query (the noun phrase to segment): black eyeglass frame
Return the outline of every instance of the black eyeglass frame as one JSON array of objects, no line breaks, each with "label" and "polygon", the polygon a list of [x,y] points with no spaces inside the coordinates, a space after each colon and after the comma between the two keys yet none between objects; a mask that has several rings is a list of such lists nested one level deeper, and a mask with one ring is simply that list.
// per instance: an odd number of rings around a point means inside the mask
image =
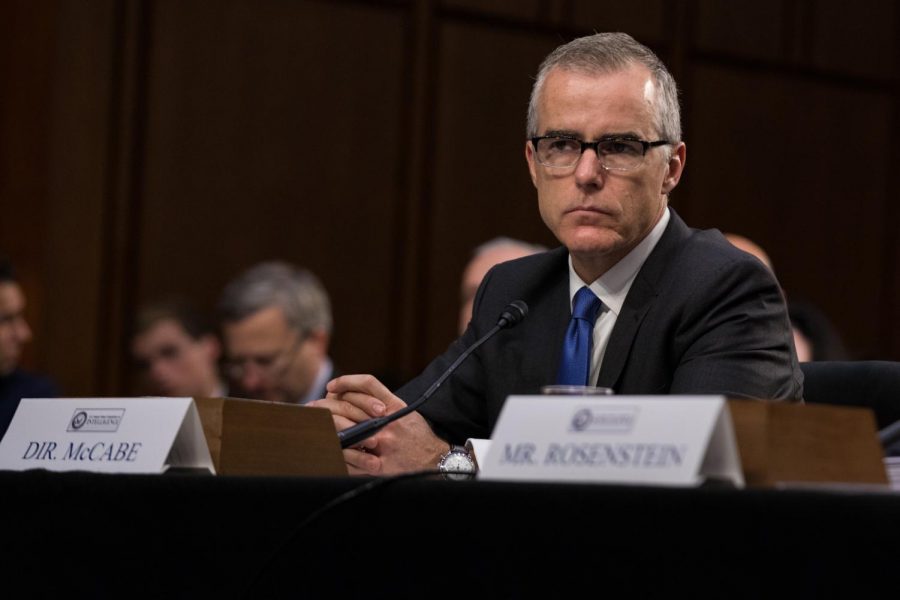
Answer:
[{"label": "black eyeglass frame", "polygon": [[[594,141],[587,141],[581,140],[573,136],[557,135],[545,135],[530,138],[537,162],[550,168],[569,168],[577,164],[578,159],[570,165],[560,166],[547,164],[541,161],[538,156],[537,146],[540,141],[546,139],[553,139],[568,140],[576,142],[580,145],[579,160],[581,155],[589,148],[593,149],[598,158],[600,158],[599,145],[603,143],[622,141],[623,142],[632,142],[641,144],[642,148],[642,157],[646,156],[647,151],[651,148],[669,144],[672,143],[668,140],[660,140],[650,141],[632,137],[607,137]],[[611,169],[604,165],[604,168]]]}]

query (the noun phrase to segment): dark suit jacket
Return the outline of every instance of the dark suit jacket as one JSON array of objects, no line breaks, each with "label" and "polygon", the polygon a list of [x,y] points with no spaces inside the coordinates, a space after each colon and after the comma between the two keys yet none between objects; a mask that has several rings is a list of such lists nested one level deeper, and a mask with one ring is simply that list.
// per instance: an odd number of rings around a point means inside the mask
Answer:
[{"label": "dark suit jacket", "polygon": [[19,369],[15,369],[12,373],[0,377],[0,438],[2,438],[9,426],[19,405],[21,398],[50,398],[59,396],[59,391],[55,383],[46,377]]},{"label": "dark suit jacket", "polygon": [[[691,230],[673,211],[663,236],[637,275],[616,322],[604,356],[597,385],[613,388],[617,394],[712,394],[769,399],[801,399],[803,377],[796,359],[783,295],[772,273],[755,258],[734,248],[718,231]],[[554,383],[564,336],[571,315],[566,248],[499,264],[487,274],[475,298],[472,323],[462,337],[397,394],[408,403],[417,398],[467,346],[493,327],[505,305],[522,298],[529,306],[529,316],[514,328],[501,331],[471,356],[420,411],[439,434],[456,443],[468,437],[488,438],[508,394],[536,394],[543,385]]]}]

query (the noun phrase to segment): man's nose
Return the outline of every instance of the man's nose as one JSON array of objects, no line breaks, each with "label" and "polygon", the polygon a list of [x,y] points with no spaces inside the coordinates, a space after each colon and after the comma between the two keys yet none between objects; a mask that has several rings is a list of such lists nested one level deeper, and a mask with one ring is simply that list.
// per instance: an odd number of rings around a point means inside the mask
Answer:
[{"label": "man's nose", "polygon": [[602,166],[599,158],[594,148],[586,148],[579,158],[575,168],[575,173],[576,183],[580,186],[594,186],[598,187],[602,186],[605,171]]},{"label": "man's nose", "polygon": [[169,379],[170,367],[167,361],[157,358],[151,362],[150,369],[151,378],[158,382],[165,382]]},{"label": "man's nose", "polygon": [[263,388],[265,380],[261,371],[254,366],[246,364],[240,378],[240,384],[243,389],[249,392],[257,392]]}]

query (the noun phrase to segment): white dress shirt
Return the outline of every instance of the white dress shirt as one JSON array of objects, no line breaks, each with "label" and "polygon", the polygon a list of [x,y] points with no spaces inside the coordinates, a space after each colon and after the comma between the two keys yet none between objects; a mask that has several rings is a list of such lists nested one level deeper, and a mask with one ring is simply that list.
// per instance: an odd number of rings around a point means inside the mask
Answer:
[{"label": "white dress shirt", "polygon": [[305,397],[300,399],[299,404],[305,405],[314,400],[322,399],[325,395],[325,386],[333,377],[333,363],[327,356],[320,367],[316,376]]}]

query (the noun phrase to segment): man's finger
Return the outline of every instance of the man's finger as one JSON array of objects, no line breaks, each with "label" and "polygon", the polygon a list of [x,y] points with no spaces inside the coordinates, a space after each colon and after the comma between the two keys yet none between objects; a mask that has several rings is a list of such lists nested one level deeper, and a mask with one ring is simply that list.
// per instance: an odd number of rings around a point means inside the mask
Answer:
[{"label": "man's finger", "polygon": [[393,412],[405,406],[404,402],[393,394],[377,379],[371,375],[347,375],[335,379],[329,382],[326,389],[329,393],[342,394],[349,392],[361,393],[372,397],[374,402],[380,402],[384,405],[387,412]]},{"label": "man's finger", "polygon": [[[386,403],[376,397],[374,397],[364,392],[349,391],[338,394],[329,393],[328,396],[347,402],[363,410],[372,417],[384,416],[384,414],[395,412],[406,405],[405,404],[392,402]],[[394,409],[388,409],[388,404],[392,405]]]},{"label": "man's finger", "polygon": [[[374,435],[359,442],[353,449],[370,452],[376,452],[378,445],[377,437]],[[339,415],[333,415],[333,419],[336,431],[339,432],[357,424]]]},{"label": "man's finger", "polygon": [[331,414],[333,419],[336,431],[339,432],[352,426],[356,424],[355,422],[340,415]]},{"label": "man's finger", "polygon": [[310,406],[325,408],[331,411],[333,415],[343,417],[351,422],[350,425],[373,418],[368,412],[352,403],[338,399],[329,394],[329,397],[309,403]]},{"label": "man's finger", "polygon": [[373,454],[355,449],[349,448],[343,451],[344,460],[348,468],[348,472],[352,475],[379,475],[382,470],[382,463],[380,458]]}]

